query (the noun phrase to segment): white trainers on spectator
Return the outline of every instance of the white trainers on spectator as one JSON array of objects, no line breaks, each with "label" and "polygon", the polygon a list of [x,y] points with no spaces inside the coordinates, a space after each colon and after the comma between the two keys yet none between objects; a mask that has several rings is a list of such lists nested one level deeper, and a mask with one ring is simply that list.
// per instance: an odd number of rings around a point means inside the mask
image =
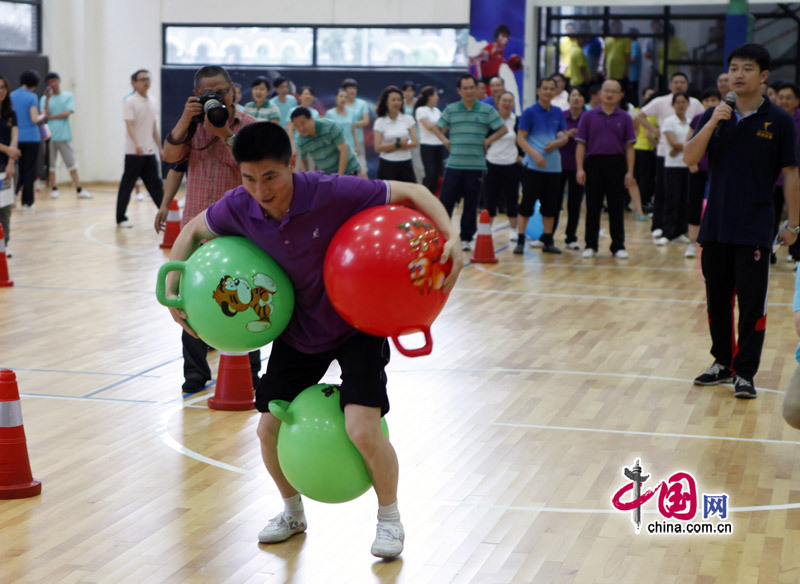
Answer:
[{"label": "white trainers on spectator", "polygon": [[654,243],[658,246],[665,246],[669,243],[669,239],[665,237],[661,237],[654,239]]},{"label": "white trainers on spectator", "polygon": [[673,241],[677,243],[682,243],[687,244],[691,243],[691,241],[687,236],[682,234],[675,238]]},{"label": "white trainers on spectator", "polygon": [[586,248],[582,253],[582,257],[585,258],[591,258],[595,257],[596,253],[595,249],[590,248]]},{"label": "white trainers on spectator", "polygon": [[372,555],[382,558],[393,558],[401,554],[404,548],[404,530],[402,524],[398,521],[379,521],[377,525],[376,536],[371,548]]},{"label": "white trainers on spectator", "polygon": [[690,243],[687,247],[685,254],[684,254],[686,258],[695,258],[697,255],[697,244],[695,243]]},{"label": "white trainers on spectator", "polygon": [[133,228],[133,224],[128,220],[126,220],[122,222],[117,224],[118,229],[119,228]]},{"label": "white trainers on spectator", "polygon": [[473,250],[470,242],[468,241],[463,241],[462,239],[462,251],[468,252]]},{"label": "white trainers on spectator", "polygon": [[663,230],[659,228],[660,229],[656,229],[651,232],[652,237],[655,239],[659,238],[663,236]]},{"label": "white trainers on spectator", "polygon": [[565,245],[566,249],[575,250],[581,249],[580,248],[580,244],[576,241],[572,242],[570,242]]},{"label": "white trainers on spectator", "polygon": [[58,199],[59,197],[59,191],[57,188],[53,188],[50,195],[51,199]]},{"label": "white trainers on spectator", "polygon": [[516,231],[512,230],[509,235],[509,242],[517,242],[518,240],[518,234]]},{"label": "white trainers on spectator", "polygon": [[144,200],[144,196],[142,192],[138,192],[137,194],[136,192],[135,199],[137,201],[142,201]]},{"label": "white trainers on spectator", "polygon": [[619,249],[621,250],[618,250],[613,254],[616,259],[628,259],[629,257],[627,250],[623,249]]},{"label": "white trainers on spectator", "polygon": [[540,249],[544,248],[544,244],[541,240],[537,239],[535,240],[530,240],[529,243],[529,247],[532,248],[536,249]]},{"label": "white trainers on spectator", "polygon": [[786,261],[788,263],[794,263],[795,261],[794,257],[791,254],[787,256]]},{"label": "white trainers on spectator", "polygon": [[292,516],[286,515],[283,511],[280,514],[271,519],[258,535],[258,540],[262,543],[278,543],[286,540],[296,534],[304,532],[307,528],[306,520],[303,514]]},{"label": "white trainers on spectator", "polygon": [[11,258],[13,255],[11,251],[6,247],[5,252],[6,258]]},{"label": "white trainers on spectator", "polygon": [[84,189],[81,190],[81,191],[77,193],[77,197],[80,199],[92,199],[93,197],[89,192]]}]

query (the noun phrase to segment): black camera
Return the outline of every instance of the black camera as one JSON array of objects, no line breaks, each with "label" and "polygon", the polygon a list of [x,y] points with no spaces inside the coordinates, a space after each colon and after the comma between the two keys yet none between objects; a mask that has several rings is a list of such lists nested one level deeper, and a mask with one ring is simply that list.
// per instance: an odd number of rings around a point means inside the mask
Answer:
[{"label": "black camera", "polygon": [[224,97],[212,90],[208,90],[198,96],[199,102],[203,107],[203,113],[197,115],[192,120],[198,124],[202,124],[206,115],[213,126],[220,128],[224,126],[228,120],[228,110],[224,104]]}]

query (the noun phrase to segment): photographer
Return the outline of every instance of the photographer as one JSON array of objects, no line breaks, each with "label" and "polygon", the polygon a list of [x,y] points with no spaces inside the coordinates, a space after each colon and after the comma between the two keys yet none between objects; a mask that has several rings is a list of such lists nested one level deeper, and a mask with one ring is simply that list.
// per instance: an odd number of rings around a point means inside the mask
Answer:
[{"label": "photographer", "polygon": [[[241,175],[232,154],[233,137],[244,127],[257,122],[255,118],[236,110],[233,104],[233,86],[229,75],[224,68],[216,66],[205,66],[198,70],[194,79],[194,93],[187,100],[181,117],[168,136],[164,145],[164,162],[175,163],[188,160],[190,169],[188,177],[181,228],[197,215],[201,214],[210,204],[222,198],[225,192],[241,185]],[[184,362],[184,391],[191,392],[201,390],[212,376],[206,358],[208,348],[205,343],[185,333],[182,338]],[[254,385],[258,383],[260,367],[260,351],[250,352],[250,362]]]}]

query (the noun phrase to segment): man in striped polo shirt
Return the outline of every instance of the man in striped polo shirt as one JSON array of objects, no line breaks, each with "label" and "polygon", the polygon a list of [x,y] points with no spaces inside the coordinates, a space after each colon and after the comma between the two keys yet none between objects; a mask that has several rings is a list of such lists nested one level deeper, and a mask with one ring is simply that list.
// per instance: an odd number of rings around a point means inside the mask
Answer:
[{"label": "man in striped polo shirt", "polygon": [[[489,105],[478,101],[476,81],[472,75],[462,75],[458,81],[458,90],[461,100],[447,106],[434,128],[434,132],[450,151],[441,188],[441,201],[451,217],[456,204],[463,195],[464,207],[461,219],[461,238],[463,251],[470,251],[472,238],[477,230],[477,208],[483,174],[487,170],[485,153],[489,146],[508,131],[503,120],[495,109]],[[446,138],[443,131],[449,127],[450,139]]]},{"label": "man in striped polo shirt", "polygon": [[300,162],[300,170],[306,171],[304,160],[307,155],[311,156],[318,169],[327,174],[352,175],[359,176],[360,164],[353,150],[346,142],[343,130],[333,121],[326,119],[314,120],[310,111],[307,107],[299,106],[291,113],[291,121],[295,129],[300,135],[296,142],[297,156]]}]

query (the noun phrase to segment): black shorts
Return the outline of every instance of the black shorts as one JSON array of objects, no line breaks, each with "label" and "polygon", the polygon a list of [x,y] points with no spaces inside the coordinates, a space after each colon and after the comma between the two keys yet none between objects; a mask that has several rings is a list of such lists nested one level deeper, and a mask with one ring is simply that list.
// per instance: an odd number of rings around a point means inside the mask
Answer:
[{"label": "black shorts", "polygon": [[386,387],[387,379],[384,368],[390,361],[390,351],[387,339],[358,332],[330,351],[313,354],[302,353],[279,339],[274,340],[266,371],[256,389],[256,407],[259,412],[269,412],[268,405],[271,400],[291,401],[303,390],[318,383],[325,374],[332,361],[337,360],[341,369],[340,405],[342,409],[349,403],[380,408],[383,416],[390,410]]},{"label": "black shorts", "polygon": [[519,207],[519,215],[530,218],[534,212],[534,206],[537,198],[540,202],[540,212],[543,217],[555,217],[560,211],[562,196],[561,173],[539,172],[526,167],[522,174],[522,201]]}]

